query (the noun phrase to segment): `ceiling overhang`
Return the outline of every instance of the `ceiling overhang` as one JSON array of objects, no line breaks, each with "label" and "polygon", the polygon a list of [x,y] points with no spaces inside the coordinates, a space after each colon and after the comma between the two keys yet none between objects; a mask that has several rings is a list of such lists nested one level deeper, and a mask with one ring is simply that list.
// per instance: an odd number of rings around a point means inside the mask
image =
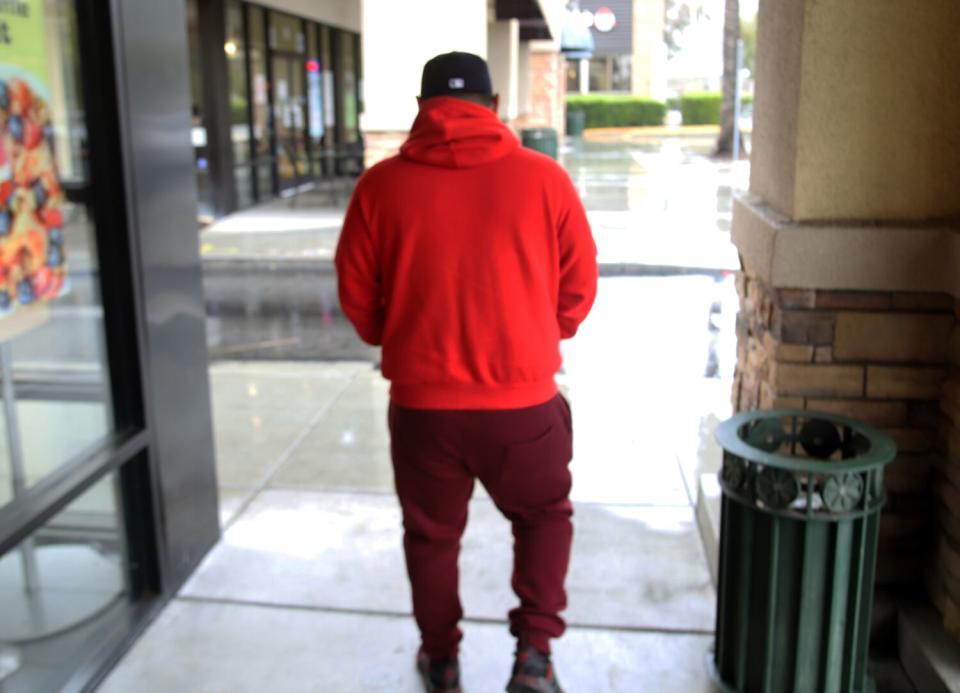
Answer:
[{"label": "ceiling overhang", "polygon": [[536,40],[560,40],[562,25],[565,15],[565,0],[495,0],[495,15],[497,20],[518,19],[520,26],[520,38],[525,41]]}]

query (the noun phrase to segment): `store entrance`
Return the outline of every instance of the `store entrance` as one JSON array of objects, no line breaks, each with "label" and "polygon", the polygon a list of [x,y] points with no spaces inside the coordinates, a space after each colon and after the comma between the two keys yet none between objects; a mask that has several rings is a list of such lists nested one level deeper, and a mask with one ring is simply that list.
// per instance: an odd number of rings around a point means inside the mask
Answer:
[{"label": "store entrance", "polygon": [[278,186],[281,194],[295,191],[298,186],[310,176],[306,139],[306,97],[304,81],[304,70],[301,56],[279,53],[275,53],[272,58],[274,129]]}]

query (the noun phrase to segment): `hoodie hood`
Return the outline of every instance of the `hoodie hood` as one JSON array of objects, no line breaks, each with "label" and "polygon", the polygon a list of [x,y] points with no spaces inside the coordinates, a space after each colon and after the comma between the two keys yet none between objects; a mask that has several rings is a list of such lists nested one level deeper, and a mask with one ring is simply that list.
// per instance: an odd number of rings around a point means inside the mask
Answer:
[{"label": "hoodie hood", "polygon": [[468,168],[486,164],[507,156],[519,147],[519,141],[510,129],[500,121],[496,113],[487,107],[454,97],[438,97],[424,101],[407,140],[401,148],[401,154],[406,159],[429,165],[450,168]]}]

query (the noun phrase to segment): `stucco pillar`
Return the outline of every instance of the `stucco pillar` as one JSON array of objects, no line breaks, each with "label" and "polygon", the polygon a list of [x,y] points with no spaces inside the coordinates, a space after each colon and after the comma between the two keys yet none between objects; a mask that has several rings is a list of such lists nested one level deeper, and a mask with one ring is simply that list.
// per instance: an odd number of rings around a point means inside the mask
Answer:
[{"label": "stucco pillar", "polygon": [[548,127],[556,129],[561,139],[565,133],[566,62],[559,50],[558,42],[542,40],[526,42],[529,53],[527,72],[528,86],[528,96],[527,111],[512,124],[517,129],[532,127]]},{"label": "stucco pillar", "polygon": [[733,236],[742,258],[738,367],[734,397],[737,408],[804,407],[848,414],[883,428],[896,438],[901,452],[886,476],[889,501],[883,517],[879,580],[888,583],[925,584],[952,632],[960,636],[960,331],[960,223],[960,43],[956,38],[960,7],[954,0],[901,1],[851,0],[760,0],[751,185],[734,207]]},{"label": "stucco pillar", "polygon": [[666,68],[667,52],[663,37],[665,20],[664,11],[664,0],[634,0],[633,13],[633,32],[632,91],[633,95],[649,98],[662,99],[666,98]]},{"label": "stucco pillar", "polygon": [[518,65],[518,110],[520,119],[530,112],[531,104],[530,45],[528,41],[521,41],[519,46]]},{"label": "stucco pillar", "polygon": [[488,62],[495,91],[500,94],[500,116],[509,122],[515,120],[520,114],[519,101],[520,30],[519,21],[514,19],[491,22],[488,27]]}]

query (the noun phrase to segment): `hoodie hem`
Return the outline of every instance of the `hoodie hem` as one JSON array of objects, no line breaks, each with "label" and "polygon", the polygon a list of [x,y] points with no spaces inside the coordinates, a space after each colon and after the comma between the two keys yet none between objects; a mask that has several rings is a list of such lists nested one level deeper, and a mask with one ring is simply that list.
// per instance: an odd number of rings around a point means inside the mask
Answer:
[{"label": "hoodie hem", "polygon": [[544,381],[506,386],[466,384],[428,384],[406,385],[392,384],[390,392],[391,401],[400,407],[412,409],[453,410],[484,410],[517,409],[540,405],[555,397],[559,391],[556,383],[552,378]]}]

